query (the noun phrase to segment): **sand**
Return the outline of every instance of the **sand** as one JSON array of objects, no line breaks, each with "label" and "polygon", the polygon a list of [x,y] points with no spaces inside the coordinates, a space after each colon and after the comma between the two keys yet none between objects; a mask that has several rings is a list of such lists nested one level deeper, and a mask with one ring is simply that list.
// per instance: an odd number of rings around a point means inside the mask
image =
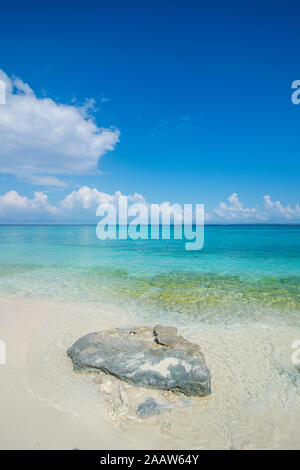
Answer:
[{"label": "sand", "polygon": [[112,413],[112,405],[104,396],[93,375],[75,373],[65,351],[79,337],[87,332],[116,327],[136,325],[136,319],[130,317],[128,313],[109,305],[54,302],[47,299],[21,299],[2,297],[0,301],[0,339],[6,343],[7,365],[0,365],[0,449],[169,449],[173,448],[200,449],[253,449],[257,448],[296,449],[300,447],[300,418],[299,373],[290,361],[292,342],[300,336],[299,332],[268,325],[248,325],[233,327],[202,326],[203,328],[182,327],[179,332],[193,342],[200,342],[213,376],[213,394],[205,399],[194,399],[188,408],[181,408],[144,420],[139,420],[118,411]]}]

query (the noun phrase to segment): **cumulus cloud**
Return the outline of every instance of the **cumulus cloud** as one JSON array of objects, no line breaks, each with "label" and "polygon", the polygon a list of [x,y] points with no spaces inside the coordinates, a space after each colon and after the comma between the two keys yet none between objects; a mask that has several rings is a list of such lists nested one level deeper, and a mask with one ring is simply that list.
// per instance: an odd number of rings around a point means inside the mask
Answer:
[{"label": "cumulus cloud", "polygon": [[[100,204],[112,204],[117,205],[119,198],[122,194],[119,190],[112,195],[99,191],[95,188],[91,188],[84,186],[77,190],[73,191],[62,200],[60,205],[64,210],[68,211],[81,208],[86,209],[94,209]],[[129,203],[147,203],[143,196],[137,193],[132,194],[134,195],[127,195]]]},{"label": "cumulus cloud", "polygon": [[9,173],[24,178],[39,178],[40,184],[47,175],[46,185],[59,186],[59,180],[55,178],[50,179],[48,175],[74,175],[91,173],[96,171],[99,158],[108,151],[113,150],[119,139],[119,131],[115,129],[108,129],[97,127],[91,112],[93,101],[87,101],[85,105],[81,107],[58,103],[49,98],[38,98],[30,87],[19,78],[10,78],[0,69],[0,79],[6,84],[6,104],[0,107],[0,168],[2,173]]},{"label": "cumulus cloud", "polygon": [[298,222],[300,218],[300,207],[297,203],[296,207],[291,209],[290,205],[285,206],[279,201],[273,202],[269,195],[265,195],[263,201],[263,205],[258,205],[254,208],[246,208],[239,200],[237,193],[233,193],[227,200],[226,202],[222,202],[214,209],[213,213],[208,215],[210,221],[216,221],[242,222],[242,223],[249,222],[275,222],[282,223],[290,221]]},{"label": "cumulus cloud", "polygon": [[286,221],[300,218],[300,206],[297,204],[294,209],[292,208],[288,205],[287,206],[283,206],[280,201],[277,201],[273,202],[268,194],[264,196],[265,218],[267,215],[272,216],[276,219],[281,219],[282,218],[288,220]]},{"label": "cumulus cloud", "polygon": [[47,195],[41,192],[35,192],[34,196],[31,200],[25,196],[19,195],[16,191],[12,190],[1,196],[0,197],[0,219],[2,222],[20,223],[25,222],[54,221],[60,213],[60,209],[50,204]]},{"label": "cumulus cloud", "polygon": [[227,200],[227,202],[221,202],[218,206],[214,211],[214,215],[218,218],[225,219],[229,221],[234,221],[240,219],[250,219],[257,218],[258,214],[256,208],[245,208],[239,200],[237,193],[233,193]]},{"label": "cumulus cloud", "polygon": [[[120,191],[116,191],[114,194],[110,194],[98,191],[96,188],[91,188],[84,186],[77,190],[73,191],[60,202],[60,207],[67,218],[72,214],[79,214],[88,213],[94,215],[98,206],[101,204],[112,204],[116,208],[116,212],[118,212],[119,206],[119,198],[123,195]],[[181,207],[177,204],[172,204],[168,201],[165,201],[158,205],[162,216],[167,218],[170,217],[171,222],[177,223],[181,223],[182,217]],[[151,204],[139,193],[126,195],[129,208],[133,204],[142,204],[149,208]]]},{"label": "cumulus cloud", "polygon": [[[100,204],[113,204],[118,212],[119,197],[123,195],[119,190],[113,194],[102,192],[95,188],[84,186],[71,192],[55,205],[50,203],[46,194],[37,191],[32,199],[23,196],[14,191],[10,191],[0,197],[0,223],[13,222],[11,223],[42,222],[71,223],[97,223],[96,210]],[[237,194],[233,193],[225,202],[220,202],[216,208],[210,213],[205,213],[205,222],[210,223],[230,223],[295,222],[300,222],[300,207],[298,203],[293,209],[290,205],[285,206],[279,201],[273,202],[268,195],[264,196],[262,204],[252,208],[246,208],[239,199]],[[158,205],[162,214],[169,215],[174,223],[181,223],[181,208],[176,204],[165,201]],[[149,207],[150,203],[144,196],[138,193],[127,195],[129,206],[134,203],[141,203]]]}]

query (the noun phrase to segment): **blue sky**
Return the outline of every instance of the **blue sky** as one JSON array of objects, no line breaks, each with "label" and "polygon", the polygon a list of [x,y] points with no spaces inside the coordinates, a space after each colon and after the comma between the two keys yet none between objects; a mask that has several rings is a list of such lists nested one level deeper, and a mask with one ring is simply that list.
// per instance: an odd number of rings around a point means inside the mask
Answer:
[{"label": "blue sky", "polygon": [[[3,79],[13,86],[6,105],[0,105],[0,221],[56,221],[55,211],[71,193],[75,202],[72,213],[62,215],[66,221],[78,221],[84,211],[93,222],[95,205],[100,197],[93,190],[110,195],[120,190],[123,194],[139,193],[149,202],[204,203],[211,221],[300,222],[299,173],[300,167],[299,148],[300,106],[291,102],[291,83],[300,78],[299,23],[299,2],[167,1],[88,1],[77,3],[72,2],[15,2],[1,6],[1,46],[0,67]],[[48,122],[57,131],[55,139],[45,143],[49,136]],[[105,128],[106,135],[97,140],[98,128]],[[92,118],[97,130],[85,125]],[[84,128],[84,140],[78,130],[82,124]],[[62,114],[60,104],[69,105]],[[24,88],[24,83],[29,85],[31,92]],[[250,219],[246,209],[253,210]],[[6,111],[11,122],[8,128]],[[51,98],[53,105],[45,103]],[[51,119],[44,116],[49,111]]]}]

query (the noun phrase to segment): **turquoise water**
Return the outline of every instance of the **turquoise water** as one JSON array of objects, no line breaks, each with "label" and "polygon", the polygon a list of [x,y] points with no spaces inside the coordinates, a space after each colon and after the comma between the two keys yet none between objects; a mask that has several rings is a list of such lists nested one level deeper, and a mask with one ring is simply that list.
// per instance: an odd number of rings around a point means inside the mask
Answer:
[{"label": "turquoise water", "polygon": [[[300,226],[206,226],[204,250],[186,252],[183,241],[166,240],[128,241],[99,241],[94,226],[0,226],[0,297],[9,297],[9,301],[0,303],[0,336],[10,345],[5,334],[11,329],[10,337],[28,345],[24,370],[8,364],[4,371],[17,371],[18,384],[26,384],[26,393],[38,400],[38,411],[43,403],[76,415],[88,431],[98,432],[103,425],[101,408],[112,419],[115,426],[120,427],[119,442],[123,442],[124,432],[143,448],[230,449],[272,448],[293,429],[298,429],[300,404],[299,369],[291,362],[292,344],[300,337]],[[137,419],[124,414],[124,401],[119,399],[121,387],[107,395],[89,374],[74,374],[66,351],[76,339],[91,331],[144,324],[152,326],[158,323],[176,326],[184,337],[201,346],[212,376],[212,395],[204,399],[194,399],[190,406],[174,408],[170,413],[155,416],[155,422],[140,423]],[[137,401],[137,392],[128,388],[129,401]],[[77,436],[72,447],[82,448],[82,441]],[[22,302],[9,302],[15,295]],[[40,323],[36,318],[37,314],[43,317]],[[14,399],[10,407],[15,408]],[[32,435],[32,442],[38,438]]]},{"label": "turquoise water", "polygon": [[204,248],[199,251],[185,251],[183,240],[112,240],[102,241],[96,238],[95,226],[0,226],[0,292],[27,297],[43,297],[62,300],[83,301],[103,301],[170,314],[189,315],[196,319],[212,319],[216,316],[226,319],[252,315],[254,319],[271,312],[296,322],[300,311],[300,226],[206,226]]}]

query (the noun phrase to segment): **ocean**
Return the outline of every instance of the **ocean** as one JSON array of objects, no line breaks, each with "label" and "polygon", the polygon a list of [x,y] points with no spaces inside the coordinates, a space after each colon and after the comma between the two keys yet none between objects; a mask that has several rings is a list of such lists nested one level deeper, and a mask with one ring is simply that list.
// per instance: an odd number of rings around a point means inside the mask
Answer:
[{"label": "ocean", "polygon": [[[49,448],[48,434],[40,430],[52,425],[53,413],[62,413],[62,421],[55,446],[61,448],[100,448],[104,446],[165,449],[234,449],[299,448],[300,396],[300,367],[292,361],[293,343],[300,341],[300,226],[269,226],[206,226],[204,248],[199,251],[185,251],[185,240],[98,240],[95,226],[0,226],[0,337],[7,345],[7,365],[0,370],[3,380],[0,391],[0,397],[11,415],[17,407],[40,421],[23,435],[21,423],[14,427],[12,441],[19,439],[19,446],[35,448],[37,439],[41,448]],[[111,395],[109,378],[101,379],[90,374],[79,374],[74,372],[66,351],[79,337],[87,333],[115,327],[153,326],[157,323],[176,326],[187,339],[200,345],[212,376],[212,394],[205,398],[197,397],[187,400],[168,392],[157,399],[167,399],[173,409],[144,420],[136,420],[135,407],[142,393],[151,395],[155,392],[123,388]],[[123,399],[124,395],[135,394],[130,406]],[[65,420],[71,416],[74,422],[70,428]]]},{"label": "ocean", "polygon": [[95,226],[0,226],[0,292],[19,297],[33,298],[38,297],[85,302],[102,301],[119,304],[146,316],[158,315],[168,320],[204,322],[231,322],[247,320],[259,321],[265,316],[273,316],[292,324],[298,324],[300,307],[300,226],[266,225],[244,226],[206,226],[204,248],[198,251],[187,251],[184,247],[185,240],[98,240]]}]

